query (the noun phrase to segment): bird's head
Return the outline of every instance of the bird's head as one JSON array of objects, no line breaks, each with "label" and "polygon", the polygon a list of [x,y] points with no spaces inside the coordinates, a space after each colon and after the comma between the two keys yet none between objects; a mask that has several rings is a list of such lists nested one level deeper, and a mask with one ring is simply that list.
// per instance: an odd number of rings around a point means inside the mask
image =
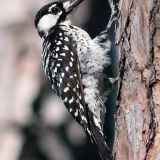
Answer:
[{"label": "bird's head", "polygon": [[84,0],[74,0],[73,2],[70,0],[65,1],[63,0],[53,0],[55,1],[51,3],[46,5],[39,10],[36,15],[35,22],[35,26],[37,29],[40,36],[43,37],[45,35],[47,35],[57,27],[59,23],[60,23],[66,20],[67,15],[77,6]]}]

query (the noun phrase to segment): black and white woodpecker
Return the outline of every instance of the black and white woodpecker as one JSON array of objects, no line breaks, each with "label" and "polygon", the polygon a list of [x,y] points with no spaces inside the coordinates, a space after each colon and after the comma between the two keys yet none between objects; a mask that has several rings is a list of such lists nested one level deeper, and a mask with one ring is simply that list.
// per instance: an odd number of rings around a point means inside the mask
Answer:
[{"label": "black and white woodpecker", "polygon": [[104,103],[102,100],[103,93],[101,88],[103,83],[103,72],[104,68],[110,64],[110,59],[107,53],[111,50],[111,42],[107,34],[107,30],[98,35],[96,38],[92,39],[87,32],[76,26],[72,25],[70,20],[68,20],[68,16],[76,6],[77,6],[84,0],[66,1],[58,0],[46,5],[39,10],[36,16],[35,21],[35,25],[41,38],[44,38],[42,57],[43,61],[43,66],[46,73],[51,84],[52,88],[57,95],[62,99],[66,107],[73,117],[84,129],[94,146],[96,146],[103,160],[111,160],[112,156],[111,152],[105,141],[103,130],[105,111]]}]

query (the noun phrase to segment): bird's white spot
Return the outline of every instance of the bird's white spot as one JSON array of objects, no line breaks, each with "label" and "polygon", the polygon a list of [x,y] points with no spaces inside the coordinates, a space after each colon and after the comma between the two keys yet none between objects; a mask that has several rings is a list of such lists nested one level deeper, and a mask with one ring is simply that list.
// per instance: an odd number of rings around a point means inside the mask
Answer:
[{"label": "bird's white spot", "polygon": [[73,75],[70,75],[70,78],[73,78]]},{"label": "bird's white spot", "polygon": [[77,77],[77,74],[74,74],[74,77]]},{"label": "bird's white spot", "polygon": [[57,45],[61,45],[62,43],[63,42],[59,41],[58,40]]},{"label": "bird's white spot", "polygon": [[58,61],[63,61],[63,59],[58,59]]},{"label": "bird's white spot", "polygon": [[69,68],[70,67],[65,67],[65,69],[68,73]]},{"label": "bird's white spot", "polygon": [[74,114],[75,117],[79,116],[78,115],[78,110],[76,110]]},{"label": "bird's white spot", "polygon": [[54,71],[56,74],[57,70],[57,67],[55,67]]},{"label": "bird's white spot", "polygon": [[69,50],[68,46],[65,45],[63,48],[65,50]]},{"label": "bird's white spot", "polygon": [[66,54],[64,53],[59,54],[62,56],[66,56]]},{"label": "bird's white spot", "polygon": [[64,100],[64,102],[67,102],[68,100],[67,96]]},{"label": "bird's white spot", "polygon": [[76,86],[77,90],[79,88],[79,84],[77,84]]},{"label": "bird's white spot", "polygon": [[65,92],[69,91],[69,87],[67,87],[64,89],[64,93]]},{"label": "bird's white spot", "polygon": [[65,74],[63,73],[61,73],[62,78],[63,78]]},{"label": "bird's white spot", "polygon": [[82,105],[80,103],[80,109],[84,109]]},{"label": "bird's white spot", "polygon": [[60,64],[58,62],[56,66],[59,67],[60,67]]},{"label": "bird's white spot", "polygon": [[67,86],[70,87],[70,85],[71,84],[67,83]]},{"label": "bird's white spot", "polygon": [[73,65],[73,63],[71,62],[69,62],[70,67],[74,66]]},{"label": "bird's white spot", "polygon": [[62,33],[60,31],[59,36],[62,36]]},{"label": "bird's white spot", "polygon": [[79,103],[79,99],[78,100],[77,98],[76,103]]},{"label": "bird's white spot", "polygon": [[62,83],[62,78],[61,79],[60,77],[59,82]]},{"label": "bird's white spot", "polygon": [[72,51],[71,53],[72,57],[74,55]]},{"label": "bird's white spot", "polygon": [[82,117],[81,117],[83,121],[87,123],[87,120],[85,116],[83,114]]},{"label": "bird's white spot", "polygon": [[69,110],[70,114],[73,110],[71,107]]},{"label": "bird's white spot", "polygon": [[56,51],[59,51],[61,49],[58,47],[56,47]]},{"label": "bird's white spot", "polygon": [[69,100],[69,104],[73,103],[74,99],[73,97]]},{"label": "bird's white spot", "polygon": [[64,40],[68,42],[69,41],[68,37],[65,37]]},{"label": "bird's white spot", "polygon": [[74,60],[71,56],[71,60],[73,63]]},{"label": "bird's white spot", "polygon": [[58,54],[57,55],[56,53],[55,58],[58,58]]}]

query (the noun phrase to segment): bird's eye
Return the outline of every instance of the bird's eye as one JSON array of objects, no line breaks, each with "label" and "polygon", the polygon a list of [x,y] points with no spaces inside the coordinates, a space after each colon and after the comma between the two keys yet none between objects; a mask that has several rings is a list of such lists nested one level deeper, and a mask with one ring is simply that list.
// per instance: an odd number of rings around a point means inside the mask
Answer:
[{"label": "bird's eye", "polygon": [[60,8],[56,6],[52,8],[51,11],[53,14],[57,14],[60,10]]}]

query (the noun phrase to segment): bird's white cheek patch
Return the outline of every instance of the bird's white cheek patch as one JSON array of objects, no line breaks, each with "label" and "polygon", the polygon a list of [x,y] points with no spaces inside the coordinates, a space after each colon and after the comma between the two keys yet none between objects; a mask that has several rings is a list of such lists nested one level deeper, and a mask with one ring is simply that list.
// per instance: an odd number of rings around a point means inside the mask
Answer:
[{"label": "bird's white cheek patch", "polygon": [[46,33],[54,26],[55,26],[59,17],[59,15],[48,14],[44,16],[43,16],[40,20],[38,24],[38,27],[39,31],[42,31]]}]

